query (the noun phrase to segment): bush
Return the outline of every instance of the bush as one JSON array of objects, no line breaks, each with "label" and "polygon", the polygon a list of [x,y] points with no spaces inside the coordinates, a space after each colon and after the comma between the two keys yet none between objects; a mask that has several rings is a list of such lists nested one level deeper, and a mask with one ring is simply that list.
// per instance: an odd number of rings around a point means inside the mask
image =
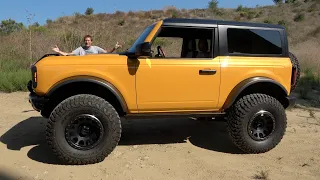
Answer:
[{"label": "bush", "polygon": [[125,24],[125,20],[120,20],[118,24],[119,26],[123,26]]},{"label": "bush", "polygon": [[299,21],[303,21],[305,17],[303,13],[299,13],[294,17],[294,21],[299,22]]},{"label": "bush", "polygon": [[262,22],[270,24],[273,22],[269,19],[266,19]]},{"label": "bush", "polygon": [[286,21],[284,20],[280,20],[279,22],[278,20],[278,25],[281,25],[285,27],[288,32],[288,25]]},{"label": "bush", "polygon": [[263,11],[258,11],[260,12],[256,14],[255,18],[256,18],[260,17],[263,13]]},{"label": "bush", "polygon": [[12,71],[0,71],[0,91],[5,92],[24,91],[28,90],[27,89],[27,86],[26,88],[28,82],[31,78],[31,74],[29,70],[21,69],[20,70]]},{"label": "bush", "polygon": [[243,6],[242,5],[238,5],[237,9],[235,10],[238,12],[242,11],[243,10]]},{"label": "bush", "polygon": [[93,8],[87,8],[85,12],[85,15],[92,15],[94,11]]},{"label": "bush", "polygon": [[315,75],[312,70],[313,69],[308,68],[304,70],[304,76],[301,77],[299,81],[297,89],[299,93],[302,98],[306,99],[308,98],[307,95],[310,91],[318,86],[319,86],[317,77]]}]

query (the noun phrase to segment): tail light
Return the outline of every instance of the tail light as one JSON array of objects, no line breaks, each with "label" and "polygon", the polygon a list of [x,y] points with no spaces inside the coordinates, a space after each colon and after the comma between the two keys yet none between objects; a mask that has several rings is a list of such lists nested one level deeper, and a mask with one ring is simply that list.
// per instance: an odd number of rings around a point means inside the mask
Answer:
[{"label": "tail light", "polygon": [[296,85],[297,74],[297,70],[298,69],[294,68],[293,67],[292,74],[291,84],[294,86]]}]

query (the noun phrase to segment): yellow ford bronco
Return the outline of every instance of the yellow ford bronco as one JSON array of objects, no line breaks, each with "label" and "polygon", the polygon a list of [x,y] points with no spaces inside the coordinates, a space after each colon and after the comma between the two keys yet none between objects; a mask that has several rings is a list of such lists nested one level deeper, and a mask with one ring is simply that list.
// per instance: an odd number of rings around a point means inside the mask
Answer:
[{"label": "yellow ford bronco", "polygon": [[46,129],[46,136],[48,144],[56,155],[64,162],[70,164],[85,164],[101,162],[111,153],[118,144],[121,136],[121,118],[142,118],[181,117],[210,117],[223,116],[227,123],[230,136],[235,145],[245,153],[262,153],[273,149],[281,140],[285,132],[287,121],[285,109],[292,107],[296,100],[291,94],[297,84],[300,74],[299,63],[296,57],[289,51],[286,31],[284,27],[270,24],[237,22],[217,20],[199,19],[168,18],[152,24],[145,29],[130,48],[123,52],[118,53],[96,54],[80,56],[63,56],[56,54],[47,54],[40,59],[31,66],[32,78],[28,84],[28,88],[30,92],[29,101],[35,110],[39,111],[42,116],[49,119]]}]

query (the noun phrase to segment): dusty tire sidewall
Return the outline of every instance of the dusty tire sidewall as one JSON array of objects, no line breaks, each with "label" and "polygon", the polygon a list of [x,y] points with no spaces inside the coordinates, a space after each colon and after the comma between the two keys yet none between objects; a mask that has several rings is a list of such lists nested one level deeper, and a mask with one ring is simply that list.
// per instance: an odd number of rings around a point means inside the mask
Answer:
[{"label": "dusty tire sidewall", "polygon": [[[283,113],[280,112],[285,110],[281,109],[277,109],[277,107],[270,103],[261,103],[256,106],[250,108],[249,112],[244,116],[242,124],[242,135],[247,143],[248,144],[254,147],[254,149],[267,149],[272,146],[276,142],[280,141],[284,133],[285,129],[284,129],[286,118]],[[270,112],[275,119],[275,125],[274,130],[270,136],[266,139],[262,141],[258,141],[253,139],[252,138],[249,134],[249,132],[250,119],[258,112],[262,110],[269,112]]]},{"label": "dusty tire sidewall", "polygon": [[[69,157],[83,159],[95,157],[94,156],[103,154],[107,149],[112,147],[113,145],[112,141],[114,141],[112,138],[114,133],[111,127],[113,127],[114,119],[117,117],[111,113],[105,114],[102,108],[98,108],[91,106],[85,105],[76,108],[72,108],[68,111],[63,111],[62,115],[56,119],[56,122],[53,127],[53,132],[54,140],[56,145],[63,153]],[[104,130],[103,136],[101,140],[98,145],[97,145],[91,149],[87,150],[79,150],[74,148],[67,142],[65,134],[65,129],[70,122],[77,116],[84,114],[88,114],[93,115],[100,120],[103,126]]]}]

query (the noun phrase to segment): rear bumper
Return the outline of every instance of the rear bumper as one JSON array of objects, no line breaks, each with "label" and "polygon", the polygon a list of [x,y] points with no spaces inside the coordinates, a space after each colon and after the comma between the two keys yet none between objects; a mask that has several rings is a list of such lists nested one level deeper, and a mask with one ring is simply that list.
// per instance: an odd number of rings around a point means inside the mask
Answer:
[{"label": "rear bumper", "polygon": [[286,97],[288,104],[287,108],[285,109],[290,109],[294,107],[296,103],[296,97],[292,96],[287,96],[289,97]]},{"label": "rear bumper", "polygon": [[49,99],[45,97],[39,96],[35,93],[33,91],[31,87],[30,88],[30,83],[28,83],[28,90],[30,91],[29,98],[29,102],[33,108],[35,110],[39,112],[44,109],[45,104],[49,101]]}]

